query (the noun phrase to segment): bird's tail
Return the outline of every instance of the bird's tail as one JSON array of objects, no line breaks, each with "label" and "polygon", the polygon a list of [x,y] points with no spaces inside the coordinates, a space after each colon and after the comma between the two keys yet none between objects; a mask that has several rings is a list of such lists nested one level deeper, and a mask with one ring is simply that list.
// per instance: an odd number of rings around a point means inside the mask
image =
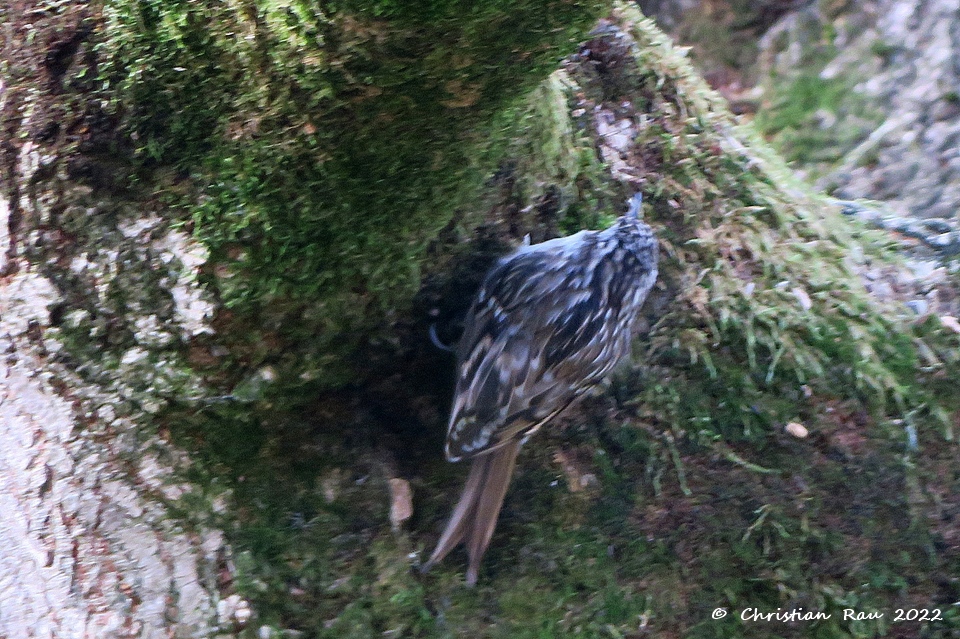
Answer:
[{"label": "bird's tail", "polygon": [[462,541],[466,545],[469,558],[469,564],[466,579],[468,586],[476,583],[480,562],[492,536],[514,468],[517,456],[522,442],[518,438],[489,453],[474,459],[462,494],[436,547],[423,568],[424,572],[441,560]]}]

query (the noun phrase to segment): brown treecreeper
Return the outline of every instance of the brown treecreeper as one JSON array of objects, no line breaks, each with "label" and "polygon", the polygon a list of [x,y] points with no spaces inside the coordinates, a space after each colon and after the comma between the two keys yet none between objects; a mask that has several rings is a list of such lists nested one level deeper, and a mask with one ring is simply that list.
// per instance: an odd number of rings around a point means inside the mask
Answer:
[{"label": "brown treecreeper", "polygon": [[492,536],[521,445],[543,425],[604,380],[620,359],[629,354],[634,323],[657,276],[658,253],[656,240],[649,226],[638,220],[642,194],[632,197],[628,212],[606,231],[587,231],[533,245],[525,245],[500,260],[489,272],[465,320],[465,331],[456,350],[458,375],[445,450],[448,461],[473,460],[464,490],[433,553],[424,566],[425,571],[448,554],[462,540],[470,556],[466,579],[469,586],[476,583],[480,562]]}]

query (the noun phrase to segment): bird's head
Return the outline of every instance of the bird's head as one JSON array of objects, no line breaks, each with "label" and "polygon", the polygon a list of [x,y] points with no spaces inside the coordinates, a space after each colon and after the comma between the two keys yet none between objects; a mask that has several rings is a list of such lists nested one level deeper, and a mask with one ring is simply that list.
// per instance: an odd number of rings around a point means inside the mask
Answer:
[{"label": "bird's head", "polygon": [[637,192],[628,202],[628,211],[618,219],[618,224],[612,228],[621,245],[636,255],[645,266],[655,265],[657,261],[657,247],[656,240],[650,227],[640,219],[640,211],[643,200],[642,192]]}]

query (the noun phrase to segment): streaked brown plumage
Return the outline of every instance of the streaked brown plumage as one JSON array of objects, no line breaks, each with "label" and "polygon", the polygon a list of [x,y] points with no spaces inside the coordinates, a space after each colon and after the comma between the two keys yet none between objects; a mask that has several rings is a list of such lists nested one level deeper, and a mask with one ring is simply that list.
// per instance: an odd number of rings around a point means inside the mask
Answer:
[{"label": "streaked brown plumage", "polygon": [[465,331],[457,348],[458,376],[445,451],[448,461],[472,460],[472,466],[461,497],[425,569],[439,561],[462,540],[469,554],[467,584],[475,584],[481,559],[490,541],[521,445],[543,425],[600,382],[630,349],[632,327],[657,275],[657,243],[649,227],[637,219],[642,197],[638,193],[630,202],[630,210],[606,231],[587,231],[535,245],[524,246],[500,260],[488,274],[465,321]]}]

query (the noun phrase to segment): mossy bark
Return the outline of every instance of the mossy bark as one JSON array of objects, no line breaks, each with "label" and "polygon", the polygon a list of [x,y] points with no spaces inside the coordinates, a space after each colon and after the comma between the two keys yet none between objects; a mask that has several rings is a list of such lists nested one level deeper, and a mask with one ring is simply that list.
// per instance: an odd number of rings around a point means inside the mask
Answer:
[{"label": "mossy bark", "polygon": [[[954,286],[948,277],[935,284],[944,306],[918,318],[902,301],[928,283],[909,274],[884,236],[853,225],[792,176],[748,128],[741,127],[665,37],[635,10],[621,5],[557,71],[543,78],[569,40],[594,22],[594,6],[493,3],[468,12],[442,2],[419,14],[403,5],[225,4],[112,2],[85,8],[45,9],[53,27],[34,36],[58,54],[21,57],[20,89],[3,104],[9,141],[4,187],[8,216],[6,296],[12,343],[51,398],[36,405],[62,407],[64,429],[96,449],[101,487],[135,504],[149,496],[149,517],[123,512],[90,523],[108,526],[107,552],[152,521],[154,534],[198,560],[190,599],[178,584],[156,632],[234,633],[243,636],[742,636],[853,637],[909,632],[946,637],[957,631],[958,517],[958,337],[945,316]],[[440,460],[453,364],[426,339],[430,322],[449,342],[486,267],[512,244],[608,224],[627,195],[639,188],[662,246],[662,278],[648,305],[635,360],[604,393],[544,431],[527,446],[476,590],[465,590],[457,553],[425,577],[414,571],[455,499],[462,471]],[[158,592],[136,561],[126,561],[113,603],[145,618],[144,593]],[[23,494],[70,496],[58,461],[29,471]],[[777,626],[741,620],[739,611],[802,608],[833,617]],[[413,518],[390,522],[390,494],[401,478],[413,489]],[[894,624],[895,608],[941,609],[940,622]],[[101,605],[90,588],[67,593],[73,603]],[[73,451],[69,442],[47,436],[45,450]],[[845,620],[843,608],[887,616]],[[24,438],[37,418],[12,422]]]},{"label": "mossy bark", "polygon": [[201,382],[186,367],[182,344],[205,330],[208,296],[192,283],[206,250],[172,227],[173,219],[137,189],[92,187],[89,180],[113,165],[103,146],[114,134],[96,112],[93,11],[83,5],[14,3],[3,8],[4,38],[0,67],[3,161],[0,170],[0,377],[0,506],[0,635],[12,637],[202,637],[218,631],[218,603],[226,597],[217,576],[230,574],[228,548],[222,531],[211,523],[213,491],[199,488],[177,476],[190,457],[169,441],[152,419],[170,396],[197,393]]}]

